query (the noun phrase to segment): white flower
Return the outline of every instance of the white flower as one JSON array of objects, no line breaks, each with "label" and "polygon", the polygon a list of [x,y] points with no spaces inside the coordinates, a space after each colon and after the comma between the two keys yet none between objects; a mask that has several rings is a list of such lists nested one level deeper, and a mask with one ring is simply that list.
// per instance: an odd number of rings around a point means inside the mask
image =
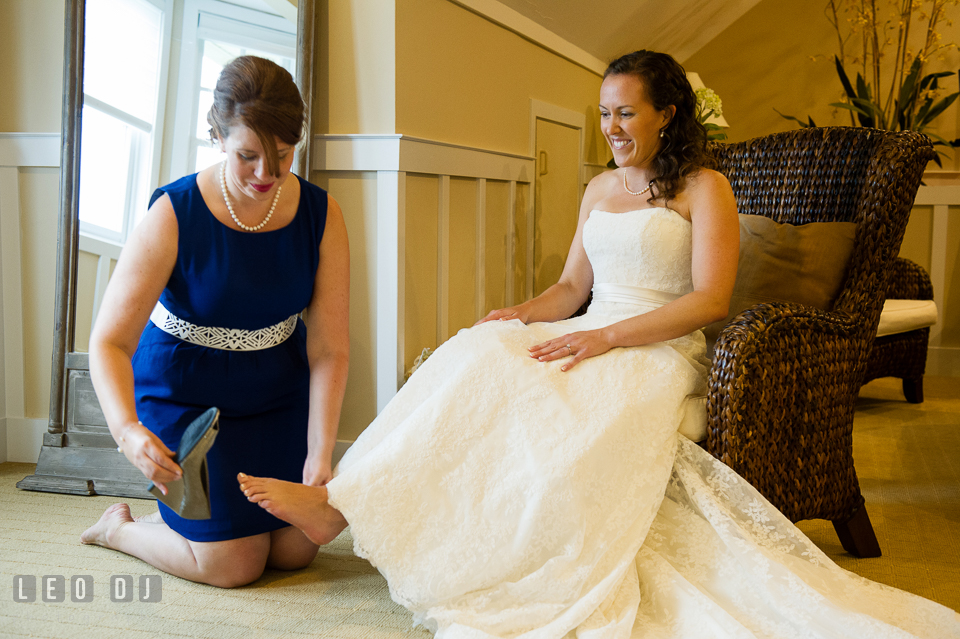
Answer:
[{"label": "white flower", "polygon": [[406,372],[405,376],[405,380],[409,378],[427,359],[431,355],[433,354],[433,350],[426,346],[415,360],[411,368]]},{"label": "white flower", "polygon": [[698,116],[703,120],[705,114],[712,112],[713,117],[722,117],[722,102],[719,96],[711,89],[705,87],[697,88],[695,93],[698,103]]}]

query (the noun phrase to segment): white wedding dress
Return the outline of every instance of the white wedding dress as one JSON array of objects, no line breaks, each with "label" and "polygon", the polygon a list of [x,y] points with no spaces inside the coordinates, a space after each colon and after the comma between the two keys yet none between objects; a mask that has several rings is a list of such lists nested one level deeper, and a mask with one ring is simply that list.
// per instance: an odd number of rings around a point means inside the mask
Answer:
[{"label": "white wedding dress", "polygon": [[960,638],[960,615],[933,602],[866,580],[837,567],[745,481],[677,432],[687,398],[704,394],[707,364],[701,332],[660,344],[614,349],[561,373],[562,361],[542,364],[528,356],[527,347],[575,330],[596,328],[649,310],[691,290],[691,224],[669,209],[655,208],[619,214],[594,211],[584,227],[583,241],[595,275],[595,299],[586,315],[555,323],[491,322],[463,331],[438,348],[345,454],[329,486],[329,500],[349,521],[357,554],[371,561],[387,579],[393,599],[414,612],[414,619],[443,638],[542,637],[681,639],[769,637]]}]

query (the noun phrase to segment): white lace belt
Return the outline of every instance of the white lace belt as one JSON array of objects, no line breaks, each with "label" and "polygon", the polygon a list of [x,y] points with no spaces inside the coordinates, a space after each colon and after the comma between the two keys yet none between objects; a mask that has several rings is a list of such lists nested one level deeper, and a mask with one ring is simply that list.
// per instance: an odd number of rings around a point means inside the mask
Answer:
[{"label": "white lace belt", "polygon": [[616,302],[620,303],[662,306],[681,297],[680,295],[630,285],[606,283],[594,284],[592,302]]},{"label": "white lace belt", "polygon": [[251,351],[267,349],[280,344],[289,338],[296,329],[299,314],[295,314],[277,324],[256,330],[251,330],[201,326],[186,321],[169,312],[159,301],[150,316],[150,320],[159,328],[167,333],[187,342],[215,349],[241,351]]}]

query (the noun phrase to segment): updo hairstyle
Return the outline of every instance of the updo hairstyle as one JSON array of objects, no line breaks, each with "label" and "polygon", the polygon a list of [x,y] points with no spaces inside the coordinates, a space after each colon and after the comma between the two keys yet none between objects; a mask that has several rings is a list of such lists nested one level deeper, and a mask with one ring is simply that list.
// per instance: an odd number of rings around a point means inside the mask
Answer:
[{"label": "updo hairstyle", "polygon": [[612,61],[604,74],[604,78],[615,75],[633,75],[640,79],[648,99],[659,112],[673,105],[677,111],[663,132],[660,151],[653,162],[653,176],[650,203],[659,200],[666,204],[682,190],[686,178],[702,167],[712,163],[706,149],[707,137],[706,130],[697,118],[697,101],[695,93],[687,78],[683,67],[667,54],[643,50],[639,50]]},{"label": "updo hairstyle", "polygon": [[230,128],[238,124],[245,125],[255,133],[266,155],[268,169],[271,175],[279,177],[279,160],[276,144],[276,138],[287,144],[294,145],[298,144],[303,134],[305,114],[304,104],[295,82],[289,72],[270,60],[253,56],[241,56],[228,63],[221,72],[213,94],[213,104],[207,116],[211,139],[223,141],[229,136]]}]

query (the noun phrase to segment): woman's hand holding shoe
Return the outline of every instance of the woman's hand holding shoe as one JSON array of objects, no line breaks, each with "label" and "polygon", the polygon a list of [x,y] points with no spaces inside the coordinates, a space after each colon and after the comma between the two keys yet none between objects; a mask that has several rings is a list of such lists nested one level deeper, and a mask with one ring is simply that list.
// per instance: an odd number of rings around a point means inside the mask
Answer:
[{"label": "woman's hand holding shoe", "polygon": [[182,477],[182,470],[174,460],[175,453],[168,448],[158,437],[138,422],[124,428],[119,436],[118,449],[129,461],[160,489],[163,494],[167,494],[166,483],[178,480]]}]

